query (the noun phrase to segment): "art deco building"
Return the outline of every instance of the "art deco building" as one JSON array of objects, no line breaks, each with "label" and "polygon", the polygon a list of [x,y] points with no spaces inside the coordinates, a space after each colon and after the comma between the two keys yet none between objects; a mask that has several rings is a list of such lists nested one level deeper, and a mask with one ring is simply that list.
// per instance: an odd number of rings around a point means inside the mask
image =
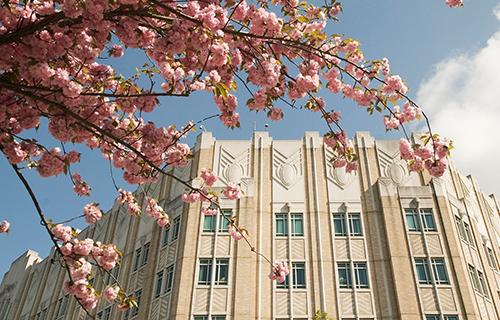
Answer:
[{"label": "art deco building", "polygon": [[[500,319],[500,276],[498,262],[500,255],[500,213],[498,200],[483,193],[473,178],[458,173],[453,164],[442,178],[433,179],[425,173],[410,173],[399,156],[398,141],[376,141],[366,132],[358,132],[353,140],[359,159],[359,171],[347,175],[343,169],[334,169],[328,161],[332,156],[317,132],[307,132],[300,141],[275,141],[265,132],[256,132],[249,141],[219,141],[206,132],[198,136],[194,150],[195,158],[188,167],[170,169],[173,174],[196,185],[201,168],[210,168],[221,177],[215,188],[220,191],[227,181],[239,183],[245,194],[239,201],[221,198],[220,204],[225,213],[237,216],[237,223],[248,230],[253,246],[272,260],[284,260],[292,267],[286,283],[278,284],[269,279],[270,265],[250,250],[245,242],[232,239],[221,216],[205,216],[200,213],[201,203],[187,204],[179,199],[184,187],[171,178],[163,177],[156,183],[145,187],[145,191],[157,199],[171,218],[170,227],[161,228],[145,214],[140,217],[130,217],[123,206],[116,203],[103,220],[81,231],[80,238],[90,237],[103,243],[114,243],[124,254],[120,267],[113,270],[123,288],[137,298],[140,307],[121,313],[109,302],[101,301],[91,315],[104,320],[147,319],[155,320],[174,319],[206,320],[241,319],[311,319],[316,310],[327,311],[332,319],[424,319],[429,320]],[[30,250],[14,262],[4,277],[0,289],[0,320],[48,320],[89,318],[72,297],[68,297],[61,289],[66,276],[54,251],[44,260]],[[98,290],[113,282],[111,277],[97,272],[92,282]],[[144,201],[144,193],[136,192],[137,200]]]}]

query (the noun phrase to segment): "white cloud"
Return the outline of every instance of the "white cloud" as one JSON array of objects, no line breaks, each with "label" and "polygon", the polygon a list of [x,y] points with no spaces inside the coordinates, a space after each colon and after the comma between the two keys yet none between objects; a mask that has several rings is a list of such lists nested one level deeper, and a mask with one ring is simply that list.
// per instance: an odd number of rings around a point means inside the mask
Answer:
[{"label": "white cloud", "polygon": [[[417,96],[417,100],[429,116],[433,130],[454,140],[455,148],[452,152],[452,157],[459,170],[465,174],[472,174],[486,193],[493,193],[500,198],[500,46],[500,28],[488,41],[485,47],[472,53],[460,54],[455,55],[437,64],[432,76],[421,84]],[[495,10],[496,17],[500,20],[500,5]]]}]

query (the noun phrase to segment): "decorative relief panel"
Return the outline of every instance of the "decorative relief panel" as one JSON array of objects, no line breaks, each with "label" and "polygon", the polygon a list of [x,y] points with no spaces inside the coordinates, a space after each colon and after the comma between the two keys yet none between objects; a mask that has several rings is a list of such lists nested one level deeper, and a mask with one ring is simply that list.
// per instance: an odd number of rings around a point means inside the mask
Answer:
[{"label": "decorative relief panel", "polygon": [[161,299],[160,319],[166,319],[169,313],[170,299],[170,294],[165,296]]},{"label": "decorative relief panel", "polygon": [[273,179],[286,189],[289,189],[303,177],[302,162],[302,151],[301,147],[296,149],[287,155],[283,152],[279,151],[276,147],[273,150],[273,166],[274,170]]},{"label": "decorative relief panel", "polygon": [[230,251],[230,241],[231,237],[228,235],[219,235],[217,239],[217,246],[216,251],[217,251],[216,255],[218,256],[220,255],[224,256],[225,255],[229,255]]},{"label": "decorative relief panel", "polygon": [[453,290],[450,288],[438,288],[439,299],[440,301],[441,307],[443,311],[448,311],[453,312],[457,310],[456,302],[453,295]]},{"label": "decorative relief panel", "polygon": [[340,260],[344,259],[348,259],[347,250],[347,240],[341,239],[343,240],[338,239],[340,240],[335,240],[335,247],[336,255],[336,259]]},{"label": "decorative relief panel", "polygon": [[424,309],[424,311],[428,312],[433,311],[437,311],[436,299],[434,291],[432,288],[421,288],[420,291],[421,296]]},{"label": "decorative relief panel", "polygon": [[307,315],[308,311],[307,305],[308,307],[307,298],[307,293],[305,292],[294,292],[293,295],[293,314],[294,316],[298,316]]},{"label": "decorative relief panel", "polygon": [[158,262],[157,270],[161,270],[166,267],[167,253],[168,248],[163,248],[160,252]]},{"label": "decorative relief panel", "polygon": [[227,310],[227,298],[228,294],[227,292],[228,288],[223,288],[225,289],[214,289],[213,293],[212,306],[212,312],[226,312]]},{"label": "decorative relief panel", "polygon": [[151,309],[150,314],[148,319],[151,320],[157,320],[158,318],[159,311],[160,305],[160,300],[158,299],[151,304]]},{"label": "decorative relief panel", "polygon": [[242,178],[249,176],[250,164],[250,148],[249,148],[238,154],[234,155],[227,150],[221,146],[220,149],[219,175],[220,181],[224,184],[231,182],[236,183],[240,183]]},{"label": "decorative relief panel", "polygon": [[346,316],[355,314],[354,313],[354,294],[351,292],[342,292],[339,294],[340,302],[341,314]]},{"label": "decorative relief panel", "polygon": [[327,167],[326,171],[328,180],[333,183],[341,189],[345,189],[347,187],[355,180],[357,175],[356,170],[350,173],[346,173],[345,168],[335,168],[329,160],[334,157],[334,153],[331,148],[325,147],[326,160],[325,162]]},{"label": "decorative relief panel", "polygon": [[364,244],[364,240],[362,239],[352,239],[351,242],[351,254],[353,259],[366,259],[365,252]]},{"label": "decorative relief panel", "polygon": [[200,254],[202,256],[209,256],[213,255],[213,250],[214,236],[212,235],[205,235],[201,237]]},{"label": "decorative relief panel", "polygon": [[387,150],[393,148],[386,148],[389,146],[381,146],[378,142],[377,147],[379,162],[380,171],[382,176],[391,179],[392,182],[398,186],[403,186],[410,178],[410,174],[408,170],[406,161],[402,160],[400,157],[399,149],[395,147],[395,150]]},{"label": "decorative relief panel", "polygon": [[290,306],[290,300],[287,292],[277,292],[276,295],[276,315],[279,316],[286,316],[289,314]]},{"label": "decorative relief panel", "polygon": [[305,259],[305,248],[304,239],[292,239],[291,242],[291,258],[294,259]]},{"label": "decorative relief panel", "polygon": [[175,245],[171,245],[170,247],[169,245],[167,260],[167,265],[174,261],[175,259],[176,250],[176,246]]},{"label": "decorative relief panel", "polygon": [[358,311],[360,315],[363,315],[368,317],[373,315],[374,311],[372,309],[372,303],[371,294],[368,292],[360,292],[358,293],[357,294],[357,299]]},{"label": "decorative relief panel", "polygon": [[276,245],[275,255],[276,259],[288,259],[288,243],[287,239],[277,239],[275,243]]},{"label": "decorative relief panel", "polygon": [[415,255],[424,255],[425,253],[423,244],[423,240],[421,234],[410,234],[409,237],[410,242],[411,246],[412,253]]},{"label": "decorative relief panel", "polygon": [[195,293],[195,297],[194,302],[195,300],[195,312],[207,312],[209,308],[209,289],[196,289]]},{"label": "decorative relief panel", "polygon": [[439,255],[443,254],[443,251],[440,239],[438,234],[428,234],[430,233],[426,234],[426,239],[428,247],[429,253],[432,255]]}]

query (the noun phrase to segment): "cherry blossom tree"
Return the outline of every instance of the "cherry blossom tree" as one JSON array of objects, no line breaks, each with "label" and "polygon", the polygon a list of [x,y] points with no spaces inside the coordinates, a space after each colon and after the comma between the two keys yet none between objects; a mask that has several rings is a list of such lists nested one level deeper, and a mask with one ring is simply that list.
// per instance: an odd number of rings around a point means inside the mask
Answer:
[{"label": "cherry blossom tree", "polygon": [[[337,35],[330,36],[323,31],[328,20],[335,20],[342,11],[342,4],[333,0],[317,6],[296,0],[251,1],[239,0],[176,1],[172,0],[36,0],[30,1],[4,0],[0,9],[0,148],[28,191],[47,231],[54,243],[71,279],[64,284],[65,291],[75,296],[86,310],[94,309],[101,295],[87,282],[93,265],[109,273],[122,255],[113,244],[99,244],[90,239],[78,239],[74,229],[66,223],[54,223],[45,217],[20,167],[35,168],[42,178],[66,174],[72,179],[74,191],[81,196],[89,195],[90,188],[78,172],[71,173],[71,165],[83,159],[78,152],[40,143],[30,136],[31,129],[46,129],[58,144],[77,144],[100,150],[104,158],[123,171],[123,179],[133,186],[156,181],[160,175],[170,175],[165,166],[187,166],[192,156],[189,146],[181,141],[196,125],[192,121],[180,129],[144,121],[141,115],[153,112],[162,96],[194,96],[199,90],[212,93],[217,115],[224,125],[233,129],[239,127],[237,89],[246,91],[252,96],[245,104],[250,110],[264,111],[271,120],[278,121],[283,117],[283,110],[275,106],[278,101],[292,107],[301,106],[321,116],[327,124],[323,142],[334,151],[333,166],[349,172],[358,168],[352,144],[340,122],[340,111],[328,109],[320,94],[338,94],[354,101],[369,112],[385,114],[380,121],[387,130],[400,129],[404,135],[400,144],[401,157],[408,161],[410,171],[427,170],[433,176],[441,176],[446,170],[451,141],[429,131],[417,145],[411,143],[404,127],[408,122],[427,118],[418,105],[406,95],[408,89],[402,77],[391,73],[388,59],[366,60],[357,40]],[[229,183],[221,195],[210,189],[218,177],[209,170],[202,170],[199,175],[204,182],[198,189],[175,176],[171,177],[187,187],[181,198],[186,202],[204,201],[212,204],[202,209],[202,215],[216,214],[218,196],[238,200],[242,193],[238,185]],[[117,188],[118,202],[126,206],[131,215],[147,214],[155,218],[159,226],[169,225],[169,217],[153,198],[146,197],[146,208],[141,208],[131,192]],[[148,61],[133,77],[126,78],[104,62],[103,57],[117,58],[134,49],[144,51]],[[272,261],[254,249],[244,228],[236,225],[232,217],[225,217],[230,225],[229,232],[234,239],[246,241],[250,249],[270,263],[270,279],[283,282],[290,269],[285,263]],[[102,296],[107,300],[115,300],[120,310],[125,310],[135,303],[118,285],[104,289]],[[83,207],[86,223],[94,223],[104,216],[96,202]],[[0,233],[9,232],[10,224],[4,220],[0,226]],[[445,0],[450,7],[462,6],[462,0]],[[146,79],[150,86],[140,87],[140,79]]]}]

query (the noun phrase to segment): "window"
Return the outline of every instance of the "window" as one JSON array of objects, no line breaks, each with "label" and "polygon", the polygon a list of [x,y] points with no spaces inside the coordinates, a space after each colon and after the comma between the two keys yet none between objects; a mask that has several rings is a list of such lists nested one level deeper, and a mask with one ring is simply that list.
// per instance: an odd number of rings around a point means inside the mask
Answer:
[{"label": "window", "polygon": [[148,243],[143,246],[143,247],[136,250],[135,254],[133,271],[137,270],[140,267],[144,267],[142,266],[146,265],[149,253],[149,250],[150,244]]},{"label": "window", "polygon": [[352,288],[351,272],[350,265],[349,263],[338,263],[338,271],[339,287],[342,288]]},{"label": "window", "polygon": [[436,284],[449,284],[449,282],[447,278],[446,267],[445,269],[444,259],[431,259],[431,262],[433,271],[434,279]]},{"label": "window", "polygon": [[173,283],[174,270],[174,266],[173,265],[169,267],[168,267],[166,271],[165,291],[165,293],[171,292]]},{"label": "window", "polygon": [[355,278],[356,288],[368,288],[368,282],[367,267],[366,263],[354,263],[354,272]]},{"label": "window", "polygon": [[361,229],[361,221],[360,214],[350,214],[348,215],[349,219],[349,232],[350,236],[361,236],[363,235]]},{"label": "window", "polygon": [[287,214],[276,214],[276,236],[287,236],[288,234],[288,223]]},{"label": "window", "polygon": [[291,214],[291,236],[303,236],[303,215],[301,214]]},{"label": "window", "polygon": [[290,214],[290,227],[288,223],[289,221],[289,214],[276,214],[276,236],[280,237],[280,236],[284,237],[288,236],[290,228],[290,235],[293,237],[300,236],[304,236],[303,229],[303,214],[299,213]]},{"label": "window", "polygon": [[216,219],[216,215],[205,215],[204,217],[203,232],[215,232]]},{"label": "window", "polygon": [[465,232],[467,239],[466,239],[469,244],[474,247],[475,246],[475,242],[474,242],[472,234],[468,223],[464,222],[463,223]]},{"label": "window", "polygon": [[137,306],[132,307],[131,312],[131,317],[134,317],[138,315],[140,303],[142,291],[141,289],[134,294],[134,298],[136,299]]},{"label": "window", "polygon": [[118,264],[116,264],[114,268],[106,273],[105,284],[108,285],[112,285],[116,284],[116,281],[118,278],[119,273],[120,269],[120,265]]},{"label": "window", "polygon": [[158,273],[156,277],[156,288],[154,297],[155,299],[159,297],[160,297],[162,289],[163,279],[163,271],[162,271]]},{"label": "window", "polygon": [[218,259],[216,260],[215,279],[214,284],[217,285],[227,285],[228,283],[228,276],[229,260],[227,259]]},{"label": "window", "polygon": [[334,232],[335,236],[346,236],[345,216],[344,214],[334,214],[333,218],[334,222]]},{"label": "window", "polygon": [[54,316],[55,319],[58,319],[64,316],[65,315],[68,301],[69,295],[67,295],[59,299],[57,304],[56,309]]},{"label": "window", "polygon": [[174,219],[173,228],[172,237],[172,241],[177,240],[179,236],[180,228],[180,217],[178,217]]},{"label": "window", "polygon": [[485,246],[488,259],[489,266],[493,269],[497,271],[498,271],[498,267],[493,250],[490,248]]},{"label": "window", "polygon": [[[226,318],[226,316],[213,316],[212,315],[211,320],[225,320]],[[195,315],[194,320],[207,320],[210,318],[207,316],[196,316]]]},{"label": "window", "polygon": [[134,263],[134,267],[133,269],[134,271],[138,269],[140,264],[141,258],[141,253],[142,249],[140,248],[136,250],[135,254]]},{"label": "window", "polygon": [[336,236],[347,236],[346,219],[348,220],[349,236],[353,237],[356,236],[363,236],[361,220],[361,214],[357,213],[351,213],[347,214],[333,214],[334,234]]},{"label": "window", "polygon": [[164,231],[163,246],[167,245],[169,241],[170,229],[170,223],[169,225],[164,227]]},{"label": "window", "polygon": [[305,263],[292,263],[293,286],[294,289],[305,289],[306,287]]},{"label": "window", "polygon": [[208,316],[196,316],[195,315],[194,320],[208,320]]},{"label": "window", "polygon": [[408,231],[420,231],[419,219],[418,218],[417,210],[410,209],[406,209],[405,212],[407,224]]},{"label": "window", "polygon": [[211,281],[212,260],[210,259],[200,259],[199,274],[198,281],[198,285],[209,285]]},{"label": "window", "polygon": [[[426,316],[426,320],[439,320],[441,319],[440,316],[436,315],[437,316]],[[444,316],[444,320],[458,320],[458,317],[456,316]]]},{"label": "window", "polygon": [[473,238],[469,224],[458,216],[455,216],[455,220],[460,238],[468,243],[472,246],[475,247],[475,243]]},{"label": "window", "polygon": [[[221,232],[228,232],[229,227],[228,222],[224,217],[222,213],[219,214],[219,218],[218,231]],[[230,218],[232,215],[232,210],[222,210],[222,211],[226,217]]]},{"label": "window", "polygon": [[105,312],[104,313],[103,320],[110,320],[111,316],[111,307],[109,307],[103,311]]},{"label": "window", "polygon": [[428,232],[437,231],[437,230],[433,216],[433,212],[432,209],[421,209],[418,211],[415,209],[405,209],[405,213],[408,231],[421,231],[420,222],[421,221],[423,231]]},{"label": "window", "polygon": [[478,275],[477,275],[475,267],[471,265],[469,265],[469,271],[472,283],[476,291],[481,292],[481,284],[480,286]]},{"label": "window", "polygon": [[423,227],[424,231],[428,232],[431,231],[437,231],[437,230],[433,216],[433,211],[430,209],[422,209],[421,208],[420,213],[422,217]]},{"label": "window", "polygon": [[275,284],[277,289],[290,289],[290,276],[292,280],[292,289],[306,289],[306,282],[305,263],[301,262],[291,263],[291,270],[290,274],[286,277],[284,282]]},{"label": "window", "polygon": [[417,276],[419,284],[431,284],[431,282],[428,265],[427,259],[415,259],[415,263],[417,272]]},{"label": "window", "polygon": [[226,316],[212,316],[212,320],[225,320],[226,318]]},{"label": "window", "polygon": [[489,297],[489,295],[486,283],[484,277],[483,273],[482,272],[478,270],[477,272],[478,276],[478,278],[481,290],[480,292],[481,292],[487,297]]}]

